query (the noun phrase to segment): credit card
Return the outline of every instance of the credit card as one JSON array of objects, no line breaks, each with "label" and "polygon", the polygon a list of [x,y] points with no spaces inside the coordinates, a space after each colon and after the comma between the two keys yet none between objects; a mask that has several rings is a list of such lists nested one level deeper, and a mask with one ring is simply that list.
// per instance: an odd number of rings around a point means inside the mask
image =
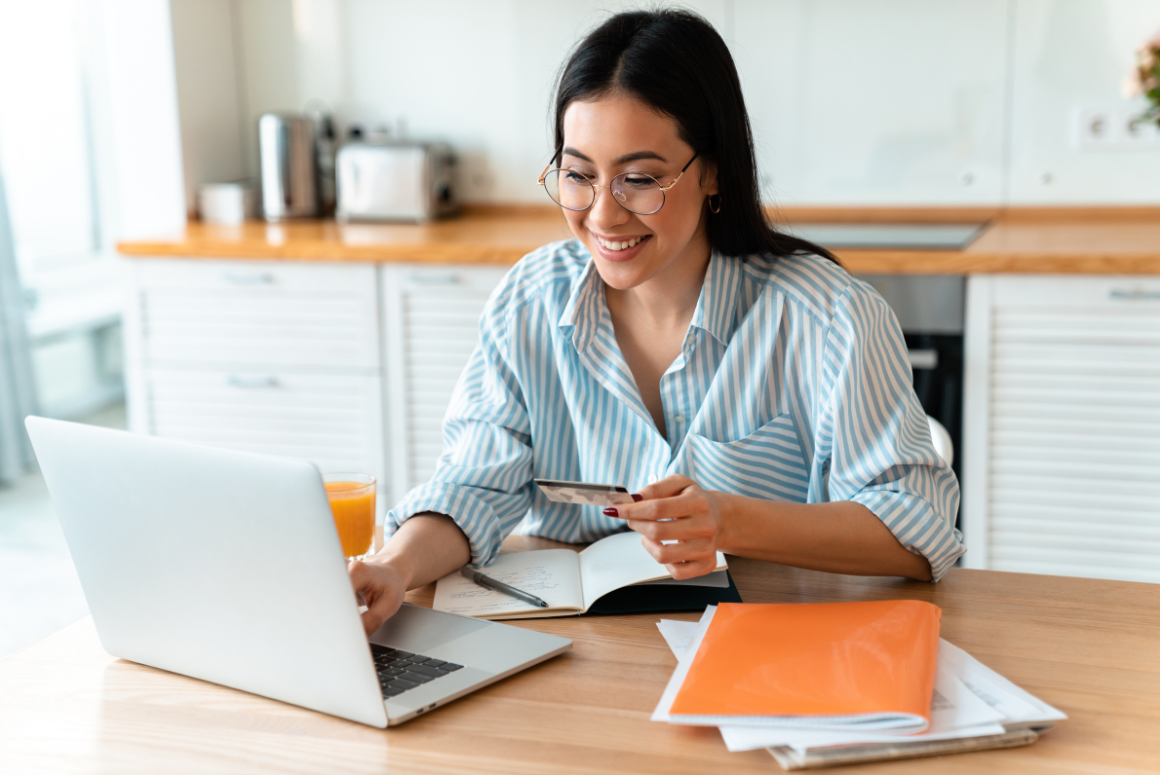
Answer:
[{"label": "credit card", "polygon": [[549,500],[556,502],[605,507],[618,504],[632,503],[633,499],[625,487],[617,485],[535,479],[534,481]]}]

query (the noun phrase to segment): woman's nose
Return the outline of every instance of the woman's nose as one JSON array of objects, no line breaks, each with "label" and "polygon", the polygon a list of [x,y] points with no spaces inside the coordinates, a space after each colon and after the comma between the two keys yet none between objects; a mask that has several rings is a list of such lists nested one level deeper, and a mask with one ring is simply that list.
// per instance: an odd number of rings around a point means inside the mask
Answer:
[{"label": "woman's nose", "polygon": [[597,230],[606,230],[624,224],[631,217],[631,213],[625,209],[615,200],[614,196],[609,188],[597,188],[596,193],[596,199],[588,211],[588,219]]}]

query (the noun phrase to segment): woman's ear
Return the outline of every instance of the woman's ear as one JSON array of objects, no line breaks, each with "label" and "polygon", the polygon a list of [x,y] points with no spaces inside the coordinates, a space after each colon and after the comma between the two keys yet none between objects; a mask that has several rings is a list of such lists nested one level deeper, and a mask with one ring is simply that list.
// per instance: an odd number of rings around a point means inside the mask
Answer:
[{"label": "woman's ear", "polygon": [[718,169],[715,161],[709,160],[704,160],[701,162],[700,183],[703,195],[707,197],[719,194],[717,174]]}]

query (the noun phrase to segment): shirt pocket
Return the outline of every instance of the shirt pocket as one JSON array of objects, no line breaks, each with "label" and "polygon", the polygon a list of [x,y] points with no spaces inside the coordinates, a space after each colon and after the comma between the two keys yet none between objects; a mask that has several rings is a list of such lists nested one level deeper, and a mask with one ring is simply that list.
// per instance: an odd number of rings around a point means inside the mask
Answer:
[{"label": "shirt pocket", "polygon": [[691,456],[691,476],[702,488],[776,501],[805,502],[808,494],[809,475],[806,467],[793,418],[787,414],[776,418],[741,439],[727,442],[715,441],[691,431],[688,437]]}]

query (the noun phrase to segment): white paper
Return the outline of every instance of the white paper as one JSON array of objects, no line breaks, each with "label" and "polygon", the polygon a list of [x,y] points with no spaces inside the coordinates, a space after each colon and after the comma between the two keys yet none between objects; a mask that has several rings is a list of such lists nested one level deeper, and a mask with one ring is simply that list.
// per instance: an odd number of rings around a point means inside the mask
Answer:
[{"label": "white paper", "polygon": [[698,623],[678,620],[660,619],[657,624],[658,628],[675,657],[680,660],[697,631]]},{"label": "white paper", "polygon": [[945,641],[940,641],[940,658],[953,665],[956,673],[975,694],[1005,716],[1005,725],[1047,726],[1056,720],[1066,719],[1067,715],[1028,692],[980,662],[965,651]]}]

